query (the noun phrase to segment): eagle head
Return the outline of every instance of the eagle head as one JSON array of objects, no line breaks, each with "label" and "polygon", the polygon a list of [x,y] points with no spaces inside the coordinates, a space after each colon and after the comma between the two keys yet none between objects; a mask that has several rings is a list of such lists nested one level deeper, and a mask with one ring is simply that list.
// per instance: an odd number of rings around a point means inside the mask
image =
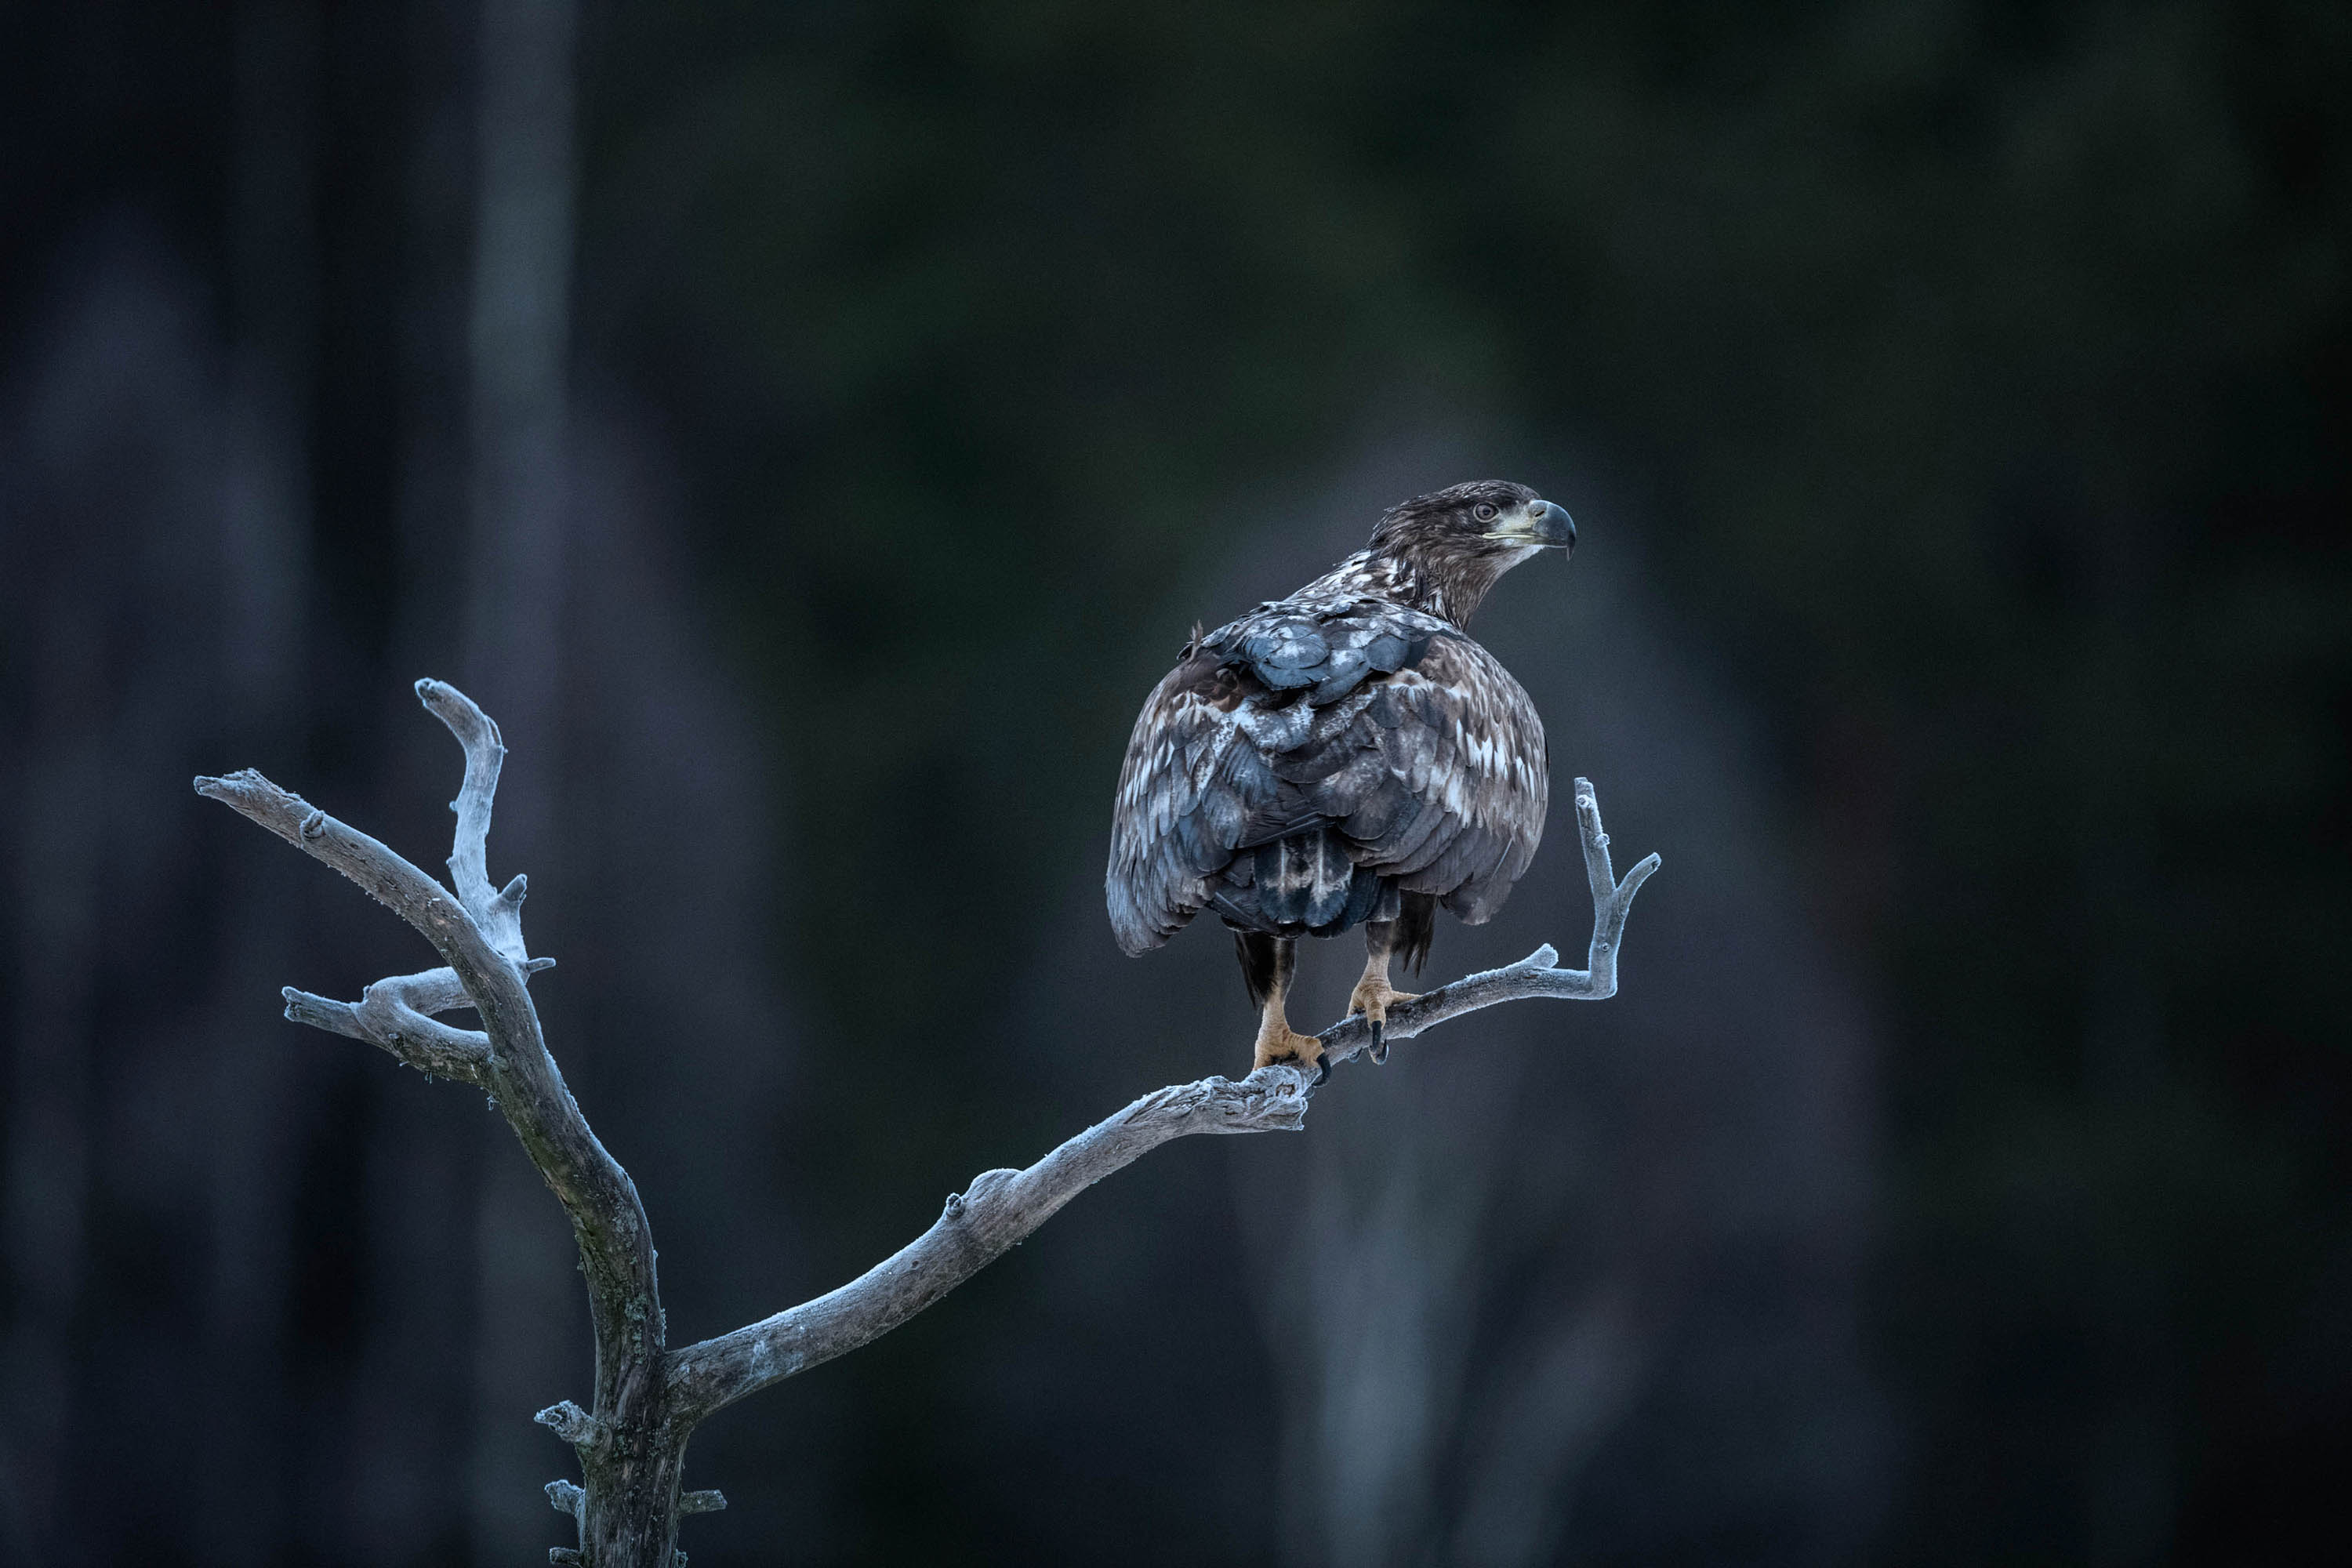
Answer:
[{"label": "eagle head", "polygon": [[1397,503],[1382,516],[1371,537],[1369,556],[1393,563],[1414,587],[1412,595],[1463,626],[1501,574],[1549,548],[1572,551],[1577,532],[1569,512],[1524,486],[1498,479],[1465,482]]}]

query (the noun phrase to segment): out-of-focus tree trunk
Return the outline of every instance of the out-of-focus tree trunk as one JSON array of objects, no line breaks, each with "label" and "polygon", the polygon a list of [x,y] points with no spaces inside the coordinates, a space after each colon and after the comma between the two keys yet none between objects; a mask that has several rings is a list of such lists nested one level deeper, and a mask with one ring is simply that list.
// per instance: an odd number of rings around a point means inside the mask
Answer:
[{"label": "out-of-focus tree trunk", "polygon": [[[102,845],[95,834],[43,833],[18,837],[5,891],[17,914],[8,952],[15,1044],[6,1142],[7,1164],[0,1234],[15,1310],[0,1352],[0,1418],[5,1425],[0,1513],[13,1549],[29,1562],[54,1551],[69,1521],[57,1516],[72,1397],[70,1335],[83,1284],[90,1192],[91,1034],[99,982]],[[102,606],[109,584],[98,576],[59,571],[41,577],[56,588],[38,604],[0,602],[16,618],[12,675],[31,742],[0,758],[0,786],[26,819],[71,821],[80,803],[100,798],[103,781],[104,722]]]},{"label": "out-of-focus tree trunk", "polygon": [[[565,755],[560,651],[570,528],[567,372],[574,170],[572,89],[576,21],[573,0],[482,0],[477,53],[476,173],[467,343],[470,428],[466,683],[499,714],[519,760],[505,785],[500,834],[508,854],[549,882],[562,875],[561,836],[550,832]],[[522,1418],[576,1372],[550,1325],[578,1317],[569,1238],[531,1170],[496,1147],[483,1163],[474,1230],[479,1312],[475,1348],[475,1436],[469,1474],[475,1548],[486,1563],[530,1556],[546,1533],[530,1500],[559,1457]]]},{"label": "out-of-focus tree trunk", "polygon": [[[242,0],[236,14],[229,209],[229,340],[222,413],[219,593],[211,605],[220,658],[214,717],[231,736],[261,745],[306,708],[310,559],[309,417],[317,336],[315,185],[321,43],[316,13],[293,0]],[[227,927],[197,1060],[211,1075],[203,1097],[211,1248],[204,1321],[205,1398],[218,1409],[250,1402],[250,1390],[283,1386],[282,1310],[289,1292],[304,1100],[320,1079],[312,1060],[289,1053],[240,1000],[287,967],[306,900],[288,867],[230,863],[221,868],[222,895],[257,912]],[[213,1561],[260,1561],[270,1554],[284,1508],[287,1426],[267,1412],[220,1426],[217,1438],[192,1453],[203,1501],[186,1514],[192,1550]]]}]

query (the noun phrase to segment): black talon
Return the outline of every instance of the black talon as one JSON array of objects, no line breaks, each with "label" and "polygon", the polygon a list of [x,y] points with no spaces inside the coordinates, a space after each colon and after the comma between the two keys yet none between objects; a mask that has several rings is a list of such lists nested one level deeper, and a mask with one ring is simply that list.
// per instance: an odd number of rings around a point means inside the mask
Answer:
[{"label": "black talon", "polygon": [[1384,1021],[1372,1019],[1370,1024],[1370,1055],[1376,1065],[1384,1064],[1387,1054],[1387,1046],[1384,1037]]},{"label": "black talon", "polygon": [[1320,1058],[1317,1075],[1311,1081],[1309,1088],[1318,1087],[1328,1079],[1331,1073],[1332,1064],[1329,1055],[1327,1051]]}]

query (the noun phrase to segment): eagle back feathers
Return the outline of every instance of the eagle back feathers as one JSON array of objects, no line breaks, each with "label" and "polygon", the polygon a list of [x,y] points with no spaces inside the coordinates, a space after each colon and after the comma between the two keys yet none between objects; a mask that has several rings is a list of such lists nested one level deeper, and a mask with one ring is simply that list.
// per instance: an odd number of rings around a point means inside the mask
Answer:
[{"label": "eagle back feathers", "polygon": [[1309,587],[1191,641],[1144,705],[1127,748],[1117,799],[1106,895],[1117,938],[1129,953],[1157,946],[1205,909],[1244,930],[1330,934],[1366,919],[1394,919],[1399,893],[1428,894],[1472,924],[1490,917],[1531,860],[1541,834],[1549,787],[1542,725],[1524,690],[1490,654],[1449,621],[1384,596],[1380,560],[1360,554]]}]

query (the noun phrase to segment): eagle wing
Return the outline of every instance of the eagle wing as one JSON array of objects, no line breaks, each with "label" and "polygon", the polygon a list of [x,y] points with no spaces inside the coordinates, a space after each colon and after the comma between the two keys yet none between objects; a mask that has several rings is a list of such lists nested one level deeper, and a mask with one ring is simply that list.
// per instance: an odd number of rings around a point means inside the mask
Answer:
[{"label": "eagle wing", "polygon": [[1226,889],[1250,884],[1254,857],[1244,852],[1310,828],[1336,828],[1354,863],[1412,892],[1429,893],[1471,924],[1489,919],[1535,855],[1548,805],[1548,768],[1542,726],[1526,692],[1492,655],[1444,621],[1380,598],[1275,603],[1192,644],[1146,702],[1129,742],[1117,798],[1106,897],[1117,938],[1131,954],[1160,945]]},{"label": "eagle wing", "polygon": [[1465,636],[1436,639],[1418,665],[1381,681],[1355,728],[1381,763],[1380,769],[1345,768],[1327,781],[1320,796],[1365,867],[1396,879],[1405,891],[1430,893],[1467,923],[1484,923],[1499,907],[1537,852],[1548,807],[1548,759],[1541,722],[1527,692],[1488,651]]}]

